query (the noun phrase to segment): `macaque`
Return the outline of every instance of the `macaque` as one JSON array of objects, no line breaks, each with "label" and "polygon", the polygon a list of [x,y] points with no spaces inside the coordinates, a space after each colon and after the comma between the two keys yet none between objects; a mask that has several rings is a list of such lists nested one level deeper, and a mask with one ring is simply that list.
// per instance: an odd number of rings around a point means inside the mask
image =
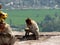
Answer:
[{"label": "macaque", "polygon": [[33,20],[29,18],[27,18],[26,21],[26,25],[27,27],[25,29],[25,33],[26,31],[25,36],[29,35],[30,31],[34,36],[35,34],[35,38],[38,39],[39,39],[39,28],[36,22]]},{"label": "macaque", "polygon": [[6,23],[5,20],[7,17],[7,13],[5,13],[1,11],[0,12],[0,45],[13,45],[14,44],[16,39],[12,31],[12,29],[9,24]]}]

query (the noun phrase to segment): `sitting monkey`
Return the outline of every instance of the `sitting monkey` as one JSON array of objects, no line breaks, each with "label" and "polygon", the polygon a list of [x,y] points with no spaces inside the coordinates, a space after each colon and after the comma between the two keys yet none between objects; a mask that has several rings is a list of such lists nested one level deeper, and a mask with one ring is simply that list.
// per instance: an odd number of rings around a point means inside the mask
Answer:
[{"label": "sitting monkey", "polygon": [[36,22],[33,20],[29,18],[26,19],[26,24],[27,26],[25,30],[26,34],[25,32],[25,36],[29,35],[30,31],[34,36],[35,34],[35,39],[39,39],[39,28]]},{"label": "sitting monkey", "polygon": [[9,24],[6,23],[5,20],[7,17],[7,13],[5,13],[1,11],[0,12],[0,45],[13,45],[15,41],[15,37],[12,32],[12,30]]}]

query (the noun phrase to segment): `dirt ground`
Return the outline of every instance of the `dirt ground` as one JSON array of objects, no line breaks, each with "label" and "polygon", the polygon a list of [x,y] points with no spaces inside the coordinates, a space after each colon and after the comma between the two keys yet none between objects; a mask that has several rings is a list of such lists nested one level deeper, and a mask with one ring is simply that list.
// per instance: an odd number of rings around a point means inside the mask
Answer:
[{"label": "dirt ground", "polygon": [[[60,32],[40,32],[40,36],[39,40],[31,40],[21,41],[18,39],[15,43],[14,45],[60,45]],[[15,32],[15,36],[17,34],[24,35],[24,32]]]}]

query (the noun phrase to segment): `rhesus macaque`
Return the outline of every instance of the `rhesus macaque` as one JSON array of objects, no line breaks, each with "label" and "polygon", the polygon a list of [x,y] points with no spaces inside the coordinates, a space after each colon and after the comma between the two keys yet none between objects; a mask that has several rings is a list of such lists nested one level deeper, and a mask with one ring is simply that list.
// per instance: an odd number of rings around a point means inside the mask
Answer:
[{"label": "rhesus macaque", "polygon": [[36,22],[33,20],[29,18],[27,18],[26,21],[26,25],[27,27],[25,29],[25,33],[26,31],[25,36],[29,35],[30,31],[34,36],[35,34],[35,38],[38,39],[39,39],[39,28]]},{"label": "rhesus macaque", "polygon": [[0,12],[0,45],[13,45],[15,42],[15,37],[12,32],[12,29],[9,24],[6,23],[5,20],[7,17],[7,13],[5,13],[1,11]]}]

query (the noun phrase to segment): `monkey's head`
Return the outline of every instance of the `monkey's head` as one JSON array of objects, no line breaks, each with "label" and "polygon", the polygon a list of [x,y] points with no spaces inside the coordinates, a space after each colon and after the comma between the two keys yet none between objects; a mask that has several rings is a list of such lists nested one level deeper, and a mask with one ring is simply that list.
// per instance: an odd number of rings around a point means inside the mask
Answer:
[{"label": "monkey's head", "polygon": [[0,21],[3,21],[7,18],[8,14],[1,11],[0,12]]},{"label": "monkey's head", "polygon": [[27,17],[26,22],[29,26],[30,25],[32,24],[31,21],[31,20],[32,19],[28,18]]}]

